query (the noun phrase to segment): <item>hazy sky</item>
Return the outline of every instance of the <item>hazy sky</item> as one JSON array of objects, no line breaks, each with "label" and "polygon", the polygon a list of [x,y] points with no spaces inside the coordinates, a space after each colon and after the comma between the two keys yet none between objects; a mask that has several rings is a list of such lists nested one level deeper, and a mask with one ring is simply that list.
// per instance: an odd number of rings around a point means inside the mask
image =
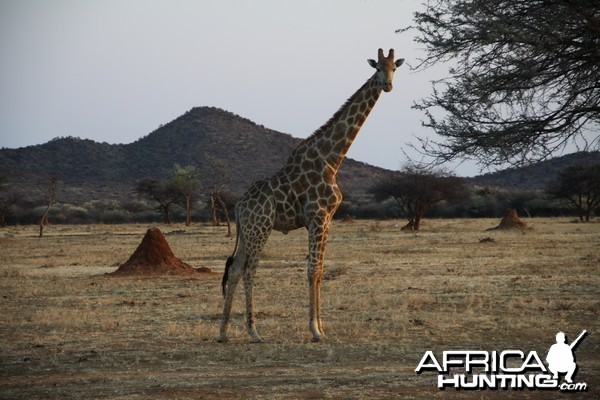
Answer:
[{"label": "hazy sky", "polygon": [[[396,49],[396,58],[406,58],[407,63],[415,65],[417,58],[423,55],[409,34],[396,34],[394,30],[411,24],[413,12],[421,8],[422,0],[255,0],[251,1],[133,0],[0,0],[0,146],[13,148],[39,144],[59,136],[73,136],[111,143],[131,143],[196,106],[216,106],[240,115],[264,126],[302,138],[309,135],[326,121],[374,72],[365,59],[376,58],[378,47]],[[399,169],[405,160],[402,149],[417,136],[430,134],[421,125],[422,114],[410,108],[414,101],[429,94],[435,71],[412,73],[406,65],[397,70],[392,93],[383,93],[349,153],[352,158],[389,169]],[[464,165],[457,170],[460,175],[474,174],[477,170]]]}]

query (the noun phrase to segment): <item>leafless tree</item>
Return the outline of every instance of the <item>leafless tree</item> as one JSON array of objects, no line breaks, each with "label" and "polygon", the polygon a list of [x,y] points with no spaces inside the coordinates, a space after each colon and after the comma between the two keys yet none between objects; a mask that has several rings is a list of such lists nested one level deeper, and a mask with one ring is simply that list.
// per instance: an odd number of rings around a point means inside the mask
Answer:
[{"label": "leafless tree", "polygon": [[56,177],[51,177],[48,186],[46,195],[45,200],[46,207],[41,217],[39,224],[40,229],[39,230],[39,238],[43,237],[44,230],[44,226],[48,224],[48,214],[50,209],[56,200],[57,190],[58,181]]},{"label": "leafless tree", "polygon": [[226,237],[232,236],[230,219],[226,202],[224,200],[222,194],[222,190],[233,180],[233,176],[227,167],[224,162],[215,157],[208,155],[204,157],[208,160],[209,168],[213,171],[212,184],[209,190],[210,190],[211,219],[213,226],[219,226],[218,211],[220,210],[226,222],[227,228],[227,233]]}]

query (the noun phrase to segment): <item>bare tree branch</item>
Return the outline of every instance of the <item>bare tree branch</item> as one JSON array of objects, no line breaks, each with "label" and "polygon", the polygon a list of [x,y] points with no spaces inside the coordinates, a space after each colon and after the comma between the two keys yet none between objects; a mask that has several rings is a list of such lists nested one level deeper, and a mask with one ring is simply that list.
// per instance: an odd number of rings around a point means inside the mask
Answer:
[{"label": "bare tree branch", "polygon": [[425,12],[415,13],[413,26],[397,32],[417,31],[416,41],[425,46],[427,54],[414,69],[422,70],[441,62],[451,61],[454,65],[448,77],[434,83],[432,95],[419,101],[414,107],[425,113],[423,125],[432,129],[443,139],[438,141],[421,140],[420,146],[423,152],[441,162],[463,158],[475,159],[484,166],[501,165],[505,163],[521,164],[546,158],[573,142],[579,142],[586,150],[600,146],[599,132],[600,124],[600,2],[588,0],[434,0],[427,2]]}]

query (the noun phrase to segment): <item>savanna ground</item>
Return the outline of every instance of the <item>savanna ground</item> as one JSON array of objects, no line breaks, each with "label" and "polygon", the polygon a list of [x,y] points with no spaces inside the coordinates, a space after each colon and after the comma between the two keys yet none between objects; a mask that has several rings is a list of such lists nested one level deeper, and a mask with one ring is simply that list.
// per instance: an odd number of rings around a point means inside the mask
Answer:
[{"label": "savanna ground", "polygon": [[[160,226],[176,256],[196,267],[207,266],[215,272],[194,277],[120,278],[104,276],[128,259],[142,239],[148,225],[49,226],[40,240],[35,226],[11,227],[0,230],[0,399],[100,399],[257,398],[280,399],[307,398],[598,398],[600,383],[600,223],[577,224],[565,219],[532,219],[533,229],[526,232],[483,231],[498,224],[498,220],[427,220],[419,234],[399,232],[402,221],[359,221],[352,223],[333,222],[326,257],[326,277],[322,294],[327,339],[320,343],[310,343],[306,270],[306,231],[272,234],[258,271],[255,292],[258,330],[266,342],[251,345],[243,329],[243,286],[237,288],[229,344],[215,343],[222,304],[220,281],[225,259],[233,250],[234,240],[224,237],[224,228]],[[429,371],[418,375],[414,371],[425,350],[432,350],[440,358],[443,350],[534,350],[544,358],[559,329],[572,341],[583,328],[589,333],[575,350],[579,370],[574,381],[588,383],[588,392],[575,394],[535,390],[463,391],[437,389],[437,374]],[[479,242],[489,236],[494,242]]]}]

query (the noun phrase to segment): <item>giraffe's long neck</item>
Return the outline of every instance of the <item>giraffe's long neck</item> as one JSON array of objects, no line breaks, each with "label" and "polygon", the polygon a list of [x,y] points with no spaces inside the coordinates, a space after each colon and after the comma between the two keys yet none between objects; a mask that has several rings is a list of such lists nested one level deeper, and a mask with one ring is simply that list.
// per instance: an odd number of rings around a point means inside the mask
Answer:
[{"label": "giraffe's long neck", "polygon": [[[297,147],[291,159],[297,156],[304,156],[310,159],[318,158],[325,161],[330,172],[334,174],[338,171],[351,145],[367,117],[377,101],[382,92],[375,75],[359,88],[334,115],[331,119]],[[297,154],[304,152],[307,154]]]}]

